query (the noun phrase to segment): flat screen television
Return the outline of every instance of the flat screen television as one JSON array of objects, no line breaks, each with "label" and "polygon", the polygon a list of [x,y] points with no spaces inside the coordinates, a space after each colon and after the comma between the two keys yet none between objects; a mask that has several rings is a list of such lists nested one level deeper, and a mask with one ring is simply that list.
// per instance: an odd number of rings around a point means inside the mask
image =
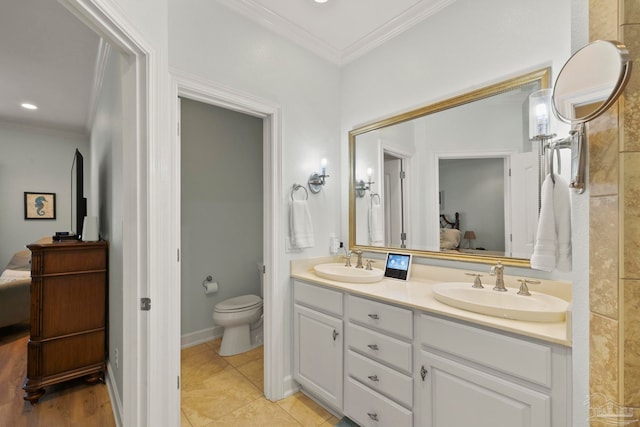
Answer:
[{"label": "flat screen television", "polygon": [[82,240],[83,225],[84,219],[87,213],[87,200],[84,196],[84,174],[83,157],[79,150],[76,149],[73,161],[71,173],[71,228],[78,240]]}]

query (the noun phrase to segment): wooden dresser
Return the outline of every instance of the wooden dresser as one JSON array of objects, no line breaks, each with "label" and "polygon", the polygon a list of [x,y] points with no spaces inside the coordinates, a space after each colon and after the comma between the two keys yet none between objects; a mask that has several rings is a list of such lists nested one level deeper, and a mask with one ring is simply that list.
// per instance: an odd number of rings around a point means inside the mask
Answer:
[{"label": "wooden dresser", "polygon": [[97,382],[104,379],[107,335],[108,245],[106,241],[90,242],[64,241],[51,243],[27,245],[32,252],[31,287],[30,339],[28,345],[27,373],[23,388],[25,392],[24,399],[34,404],[45,392],[44,387],[83,376],[90,382]]}]

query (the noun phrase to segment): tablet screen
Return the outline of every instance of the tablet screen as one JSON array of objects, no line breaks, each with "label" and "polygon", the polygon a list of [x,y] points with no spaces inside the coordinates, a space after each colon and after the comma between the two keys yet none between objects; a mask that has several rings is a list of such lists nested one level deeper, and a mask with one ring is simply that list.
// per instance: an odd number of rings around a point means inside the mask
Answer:
[{"label": "tablet screen", "polygon": [[407,280],[409,277],[410,268],[411,264],[411,254],[393,253],[388,253],[387,256],[385,271],[385,277],[403,280]]}]

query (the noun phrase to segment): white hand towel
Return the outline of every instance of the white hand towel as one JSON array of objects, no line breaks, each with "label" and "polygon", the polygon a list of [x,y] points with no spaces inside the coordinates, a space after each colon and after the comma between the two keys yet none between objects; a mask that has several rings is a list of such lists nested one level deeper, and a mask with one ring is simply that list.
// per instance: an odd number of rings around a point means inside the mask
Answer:
[{"label": "white hand towel", "polygon": [[384,236],[383,213],[382,205],[373,201],[372,201],[369,212],[369,242],[371,246],[384,246]]},{"label": "white hand towel", "polygon": [[543,182],[541,194],[541,207],[534,250],[531,260],[531,268],[547,271],[552,271],[556,268],[561,271],[571,271],[572,260],[571,255],[571,213],[570,196],[568,184],[561,176],[555,175],[555,186],[552,180],[549,174]]},{"label": "white hand towel", "polygon": [[290,218],[290,233],[292,246],[299,249],[306,248],[314,247],[314,239],[313,226],[309,209],[306,200],[294,200],[291,205]]},{"label": "white hand towel", "polygon": [[572,248],[571,225],[571,201],[570,190],[567,182],[561,176],[555,176],[556,181],[554,189],[554,208],[557,243],[557,258],[556,267],[559,271],[568,272],[572,271]]}]

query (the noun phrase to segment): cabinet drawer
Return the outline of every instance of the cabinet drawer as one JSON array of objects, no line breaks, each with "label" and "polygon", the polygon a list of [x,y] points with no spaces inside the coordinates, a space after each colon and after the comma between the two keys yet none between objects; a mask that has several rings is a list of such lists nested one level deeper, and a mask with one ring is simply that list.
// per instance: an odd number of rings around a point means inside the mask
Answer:
[{"label": "cabinet drawer", "polygon": [[295,301],[304,305],[318,309],[322,311],[340,316],[343,314],[343,294],[340,292],[331,290],[320,286],[312,285],[297,281],[294,281],[294,295]]},{"label": "cabinet drawer", "polygon": [[28,342],[28,378],[45,377],[81,369],[92,366],[103,369],[105,354],[105,332],[101,330],[42,342]]},{"label": "cabinet drawer", "polygon": [[349,377],[346,386],[346,403],[345,412],[350,418],[361,426],[366,427],[379,427],[383,426],[404,427],[411,427],[413,415],[412,412],[361,384]]},{"label": "cabinet drawer", "polygon": [[497,370],[547,387],[551,387],[551,347],[495,333],[481,329],[425,315],[421,315],[420,324],[420,338],[423,345],[429,346]]},{"label": "cabinet drawer", "polygon": [[380,361],[384,362],[405,372],[410,374],[412,367],[412,345],[410,344],[374,331],[351,323],[348,324],[347,341],[350,348]]},{"label": "cabinet drawer", "polygon": [[347,298],[349,320],[350,319],[379,330],[400,336],[409,339],[413,339],[413,314],[411,310],[405,309],[382,303],[350,295]]},{"label": "cabinet drawer", "polygon": [[347,370],[349,375],[393,400],[407,407],[411,407],[413,402],[413,382],[412,377],[403,374],[374,361],[353,351],[349,351],[347,357]]}]

